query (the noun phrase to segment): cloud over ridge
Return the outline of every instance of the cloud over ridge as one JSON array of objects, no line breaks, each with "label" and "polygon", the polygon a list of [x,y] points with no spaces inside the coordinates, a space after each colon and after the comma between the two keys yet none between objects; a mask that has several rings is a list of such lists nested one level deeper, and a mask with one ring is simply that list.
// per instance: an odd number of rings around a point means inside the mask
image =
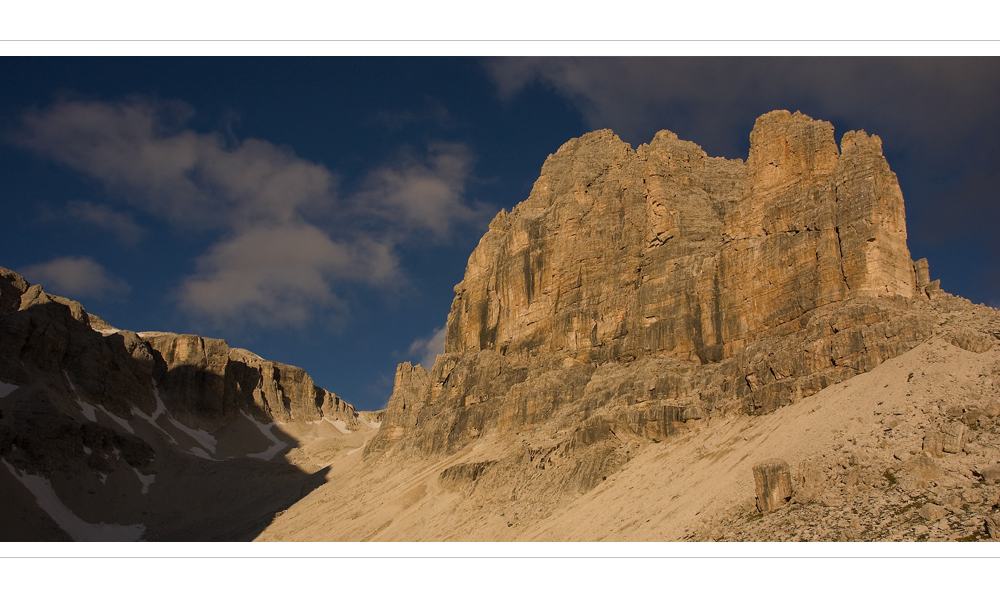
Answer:
[{"label": "cloud over ridge", "polygon": [[65,256],[43,263],[33,264],[19,268],[20,272],[32,283],[41,284],[46,288],[72,299],[83,298],[105,298],[130,292],[130,286],[115,276],[90,257],[80,256]]}]

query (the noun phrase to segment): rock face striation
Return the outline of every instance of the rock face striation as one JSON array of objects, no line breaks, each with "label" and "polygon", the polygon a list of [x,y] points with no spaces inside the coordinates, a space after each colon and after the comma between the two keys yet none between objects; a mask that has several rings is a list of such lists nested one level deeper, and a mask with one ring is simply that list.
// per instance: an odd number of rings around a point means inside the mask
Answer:
[{"label": "rock face striation", "polygon": [[510,212],[500,211],[470,258],[448,315],[445,349],[429,372],[405,362],[397,370],[395,388],[379,432],[366,450],[368,456],[385,453],[451,454],[491,432],[506,434],[549,427],[553,454],[578,460],[571,482],[585,490],[627,459],[628,438],[661,440],[700,419],[730,412],[765,413],[878,365],[929,338],[934,317],[920,308],[939,287],[929,281],[926,259],[913,263],[907,247],[903,200],[897,180],[882,154],[880,138],[851,130],[836,144],[832,124],[778,110],[759,117],[754,127],[747,161],[710,157],[698,146],[664,130],[635,150],[607,129],[569,141],[547,159],[529,197]]}]

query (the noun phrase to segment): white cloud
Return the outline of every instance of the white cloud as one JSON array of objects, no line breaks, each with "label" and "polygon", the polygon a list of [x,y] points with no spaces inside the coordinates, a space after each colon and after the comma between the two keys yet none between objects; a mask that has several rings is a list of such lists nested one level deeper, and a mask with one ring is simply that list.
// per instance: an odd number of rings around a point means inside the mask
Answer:
[{"label": "white cloud", "polygon": [[26,279],[35,284],[40,284],[47,289],[75,300],[82,298],[99,298],[128,293],[130,289],[129,285],[108,272],[105,268],[89,257],[61,257],[45,263],[29,265],[19,269]]},{"label": "white cloud", "polygon": [[380,167],[370,173],[366,178],[363,191],[355,196],[359,210],[376,215],[404,230],[424,230],[443,238],[457,223],[474,222],[485,217],[489,211],[477,206],[470,206],[465,200],[465,185],[469,177],[473,160],[471,152],[465,145],[437,143],[429,145],[427,156],[421,160],[412,155],[404,155],[397,163]]},{"label": "white cloud", "polygon": [[387,284],[396,277],[397,261],[390,245],[363,237],[349,242],[336,242],[315,226],[301,223],[280,226],[249,228],[215,245],[197,261],[198,273],[186,279],[180,290],[181,306],[191,313],[220,321],[236,318],[248,318],[263,326],[302,325],[316,312],[325,309],[344,309],[343,301],[333,292],[334,281],[361,281],[373,284]]},{"label": "white cloud", "polygon": [[412,343],[408,349],[407,354],[418,358],[418,363],[426,369],[429,370],[433,367],[436,357],[440,354],[444,352],[444,347],[446,335],[446,327],[441,327],[435,329],[430,336],[417,339]]},{"label": "white cloud", "polygon": [[203,228],[233,226],[263,218],[285,222],[295,219],[302,210],[321,207],[332,200],[336,178],[323,166],[296,156],[291,150],[257,138],[229,145],[221,134],[202,134],[182,126],[193,114],[193,109],[182,103],[151,102],[135,99],[120,104],[91,101],[62,101],[44,110],[26,112],[21,131],[14,137],[17,143],[98,179],[121,194],[134,205],[182,225]]},{"label": "white cloud", "polygon": [[65,219],[95,226],[100,229],[110,232],[117,236],[120,240],[129,245],[134,245],[141,239],[145,232],[143,228],[137,224],[131,215],[116,211],[109,206],[82,201],[69,201],[66,206],[63,216]]}]

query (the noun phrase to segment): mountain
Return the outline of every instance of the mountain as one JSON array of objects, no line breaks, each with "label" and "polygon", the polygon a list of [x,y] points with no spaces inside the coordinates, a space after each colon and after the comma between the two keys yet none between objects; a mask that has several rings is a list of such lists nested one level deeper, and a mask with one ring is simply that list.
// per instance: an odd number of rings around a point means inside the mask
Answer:
[{"label": "mountain", "polygon": [[11,271],[0,267],[0,461],[0,480],[6,499],[0,513],[0,540],[74,539],[153,540],[251,539],[271,517],[323,481],[318,467],[294,467],[298,438],[317,439],[336,447],[351,446],[348,433],[375,428],[341,398],[317,386],[302,369],[266,360],[221,340],[181,334],[119,330],[88,312],[77,302],[50,294]]},{"label": "mountain", "polygon": [[[386,411],[362,415],[292,366],[275,364],[216,340],[186,335],[117,331],[69,301],[48,295],[7,270],[0,288],[0,395],[0,452],[10,476],[3,483],[18,495],[24,537],[55,537],[67,526],[41,503],[54,497],[80,520],[147,539],[378,540],[772,540],[981,539],[1000,536],[996,513],[1000,475],[1000,312],[948,294],[908,252],[903,197],[877,137],[851,130],[836,143],[832,124],[778,110],[756,120],[747,161],[708,157],[700,147],[665,130],[635,150],[606,129],[569,141],[547,159],[528,199],[495,218],[471,257],[448,316],[445,348],[431,369],[401,363]],[[93,506],[103,488],[128,490],[101,512]],[[196,494],[211,507],[194,515],[179,505]],[[142,499],[161,487],[164,503]],[[226,525],[200,525],[219,516]]]}]

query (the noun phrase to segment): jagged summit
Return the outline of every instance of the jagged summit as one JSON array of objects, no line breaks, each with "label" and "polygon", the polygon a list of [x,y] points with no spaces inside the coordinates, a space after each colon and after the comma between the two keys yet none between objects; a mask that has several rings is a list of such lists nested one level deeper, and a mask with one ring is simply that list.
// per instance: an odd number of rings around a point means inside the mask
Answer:
[{"label": "jagged summit", "polygon": [[500,212],[471,256],[448,317],[445,352],[426,375],[403,363],[381,432],[369,446],[369,455],[397,443],[427,451],[455,451],[487,431],[509,431],[539,425],[558,414],[584,418],[574,427],[597,438],[608,432],[660,439],[683,427],[683,422],[718,410],[768,411],[864,371],[911,348],[930,335],[930,316],[917,306],[929,301],[926,260],[915,265],[907,249],[903,197],[876,138],[851,130],[837,146],[832,125],[798,113],[775,111],[756,119],[747,161],[708,157],[700,147],[665,130],[635,150],[607,129],[568,142],[547,159],[529,197],[508,213]]},{"label": "jagged summit", "polygon": [[529,198],[508,214],[501,211],[471,257],[448,318],[447,353],[494,348],[505,351],[539,348],[566,350],[595,360],[660,352],[717,361],[748,339],[822,305],[849,297],[914,296],[915,273],[907,250],[902,194],[881,153],[880,140],[853,131],[845,134],[840,153],[830,124],[779,110],[760,117],[752,133],[748,161],[710,158],[697,146],[665,130],[635,151],[608,130],[593,132],[564,145],[547,160]]}]

